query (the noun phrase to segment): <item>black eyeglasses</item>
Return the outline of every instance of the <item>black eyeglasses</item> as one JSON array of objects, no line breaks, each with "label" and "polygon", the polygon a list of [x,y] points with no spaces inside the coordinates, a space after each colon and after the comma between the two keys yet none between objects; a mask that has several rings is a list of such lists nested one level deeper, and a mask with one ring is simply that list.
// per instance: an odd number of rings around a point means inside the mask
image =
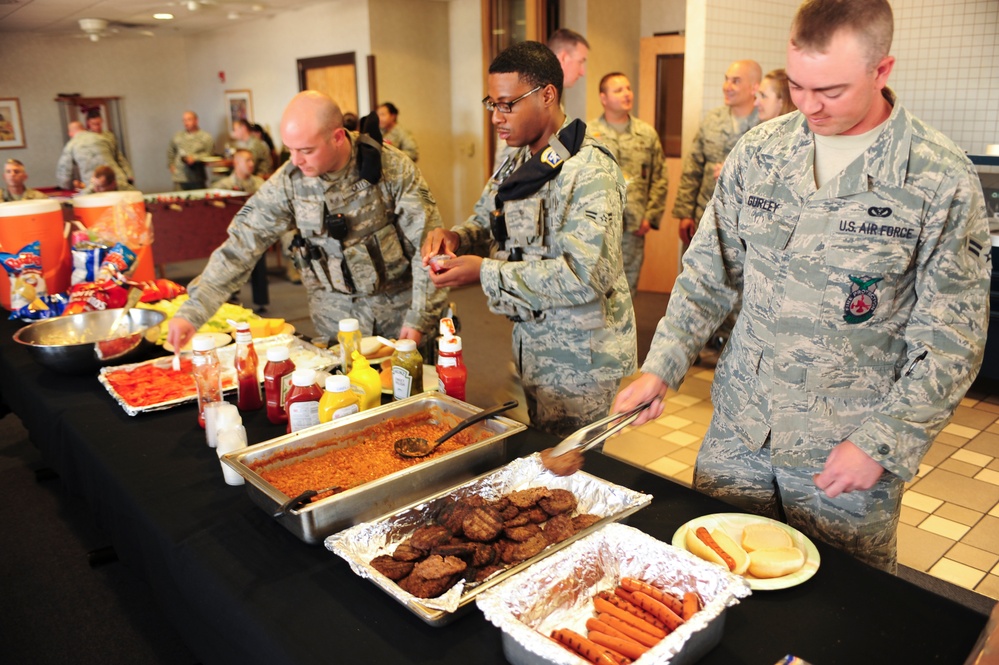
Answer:
[{"label": "black eyeglasses", "polygon": [[538,85],[537,87],[515,99],[508,102],[495,102],[488,97],[482,98],[482,103],[486,109],[491,113],[498,110],[501,113],[506,114],[511,113],[514,105],[520,101],[540,90],[544,86]]}]

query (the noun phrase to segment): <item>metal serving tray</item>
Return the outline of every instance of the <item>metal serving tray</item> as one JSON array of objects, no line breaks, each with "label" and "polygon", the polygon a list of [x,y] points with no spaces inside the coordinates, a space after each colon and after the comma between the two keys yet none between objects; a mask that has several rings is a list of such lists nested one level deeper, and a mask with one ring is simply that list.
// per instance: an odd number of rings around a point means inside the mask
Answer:
[{"label": "metal serving tray", "polygon": [[[623,519],[651,503],[653,497],[615,484],[581,471],[569,476],[557,476],[542,466],[539,453],[516,459],[506,465],[373,521],[357,525],[327,538],[325,547],[347,561],[356,574],[367,578],[431,626],[443,626],[469,609],[478,595],[547,557],[611,523]],[[461,582],[439,597],[430,599],[417,598],[369,565],[374,556],[389,554],[416,529],[434,519],[443,503],[449,498],[480,494],[487,498],[496,498],[513,491],[531,487],[561,488],[572,491],[578,501],[576,513],[588,513],[601,516],[600,520],[563,541],[549,546],[538,554],[499,572],[481,583],[468,585]]]},{"label": "metal serving tray", "polygon": [[[456,451],[348,490],[305,505],[300,509],[290,511],[275,519],[309,545],[321,543],[325,537],[350,526],[381,515],[501,465],[506,456],[506,443],[509,436],[526,429],[526,425],[504,417],[496,417],[478,424],[492,433],[489,438]],[[301,449],[304,455],[308,449],[336,437],[352,434],[370,426],[434,409],[463,419],[482,410],[477,407],[439,393],[424,393],[416,396],[277,438],[223,456],[223,461],[244,477],[250,498],[269,514],[274,514],[289,498],[252,469],[251,465],[280,453]]]}]

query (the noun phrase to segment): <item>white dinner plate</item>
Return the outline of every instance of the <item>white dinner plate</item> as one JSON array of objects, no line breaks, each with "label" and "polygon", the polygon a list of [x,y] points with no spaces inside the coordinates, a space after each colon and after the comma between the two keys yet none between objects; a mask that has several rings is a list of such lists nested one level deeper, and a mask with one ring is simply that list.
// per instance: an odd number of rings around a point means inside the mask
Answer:
[{"label": "white dinner plate", "polygon": [[724,530],[736,543],[741,543],[743,529],[750,523],[770,523],[785,531],[791,536],[795,546],[805,552],[805,563],[801,568],[793,573],[777,578],[756,578],[746,573],[744,577],[752,590],[774,590],[787,588],[798,585],[811,578],[819,568],[820,558],[817,549],[809,538],[796,529],[788,525],[765,517],[739,513],[721,513],[707,515],[691,520],[679,528],[674,534],[672,540],[672,546],[686,550],[686,534],[689,529],[695,530],[703,526],[709,531],[718,528]]},{"label": "white dinner plate", "polygon": [[[221,348],[233,342],[232,337],[227,333],[212,333],[196,333],[200,335],[207,335],[213,338],[215,342],[216,348]],[[181,350],[181,353],[187,353],[192,352],[192,347],[193,337]],[[169,342],[165,342],[162,347],[170,353],[174,353],[174,348]]]}]

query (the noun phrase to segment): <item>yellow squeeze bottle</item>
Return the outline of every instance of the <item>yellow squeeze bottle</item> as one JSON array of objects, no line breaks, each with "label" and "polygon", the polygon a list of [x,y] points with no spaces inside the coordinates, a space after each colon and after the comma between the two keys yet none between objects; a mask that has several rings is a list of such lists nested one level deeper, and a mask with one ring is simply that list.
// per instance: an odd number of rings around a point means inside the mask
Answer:
[{"label": "yellow squeeze bottle", "polygon": [[362,389],[364,396],[359,407],[362,411],[380,406],[381,402],[382,389],[380,377],[378,371],[371,367],[367,359],[361,353],[354,351],[352,355],[353,367],[347,375],[352,385]]},{"label": "yellow squeeze bottle", "polygon": [[327,378],[325,385],[326,389],[319,401],[318,410],[320,423],[328,422],[358,412],[360,408],[358,396],[350,388],[350,383],[348,378],[342,375],[334,375]]}]

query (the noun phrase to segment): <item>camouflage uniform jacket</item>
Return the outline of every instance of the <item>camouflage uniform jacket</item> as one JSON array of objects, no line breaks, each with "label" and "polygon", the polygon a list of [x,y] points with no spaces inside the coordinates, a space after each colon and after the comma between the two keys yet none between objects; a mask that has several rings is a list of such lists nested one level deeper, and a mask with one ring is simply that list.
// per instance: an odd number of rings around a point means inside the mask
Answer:
[{"label": "camouflage uniform jacket", "polygon": [[419,154],[418,146],[415,140],[409,132],[396,124],[391,130],[383,135],[383,141],[388,144],[392,145],[406,154],[415,162],[418,160]]},{"label": "camouflage uniform jacket", "polygon": [[729,106],[722,106],[709,111],[696,134],[689,153],[685,156],[681,178],[672,215],[677,219],[690,218],[699,221],[714,191],[715,185],[714,169],[717,164],[723,163],[730,152],[744,133],[759,123],[758,113],[755,107],[750,115],[738,122],[740,130],[735,130]]},{"label": "camouflage uniform jacket", "polygon": [[716,371],[712,394],[715,408],[737,430],[749,449],[759,449],[770,435],[773,464],[819,467],[833,446],[849,439],[888,471],[908,481],[936,435],[946,424],[980,368],[989,316],[990,244],[980,183],[968,159],[950,140],[896,104],[881,133],[867,151],[817,191],[813,173],[813,137],[801,113],[791,113],[749,132],[726,163],[713,200],[693,240],[643,369],[676,388],[707,338],[741,296],[743,309]]},{"label": "camouflage uniform jacket", "polygon": [[257,175],[251,175],[248,179],[244,180],[239,179],[234,173],[229,175],[213,183],[213,188],[235,191],[245,192],[250,195],[256,193],[263,185],[265,180]]},{"label": "camouflage uniform jacket", "polygon": [[189,183],[204,181],[204,164],[197,162],[190,166],[183,161],[183,157],[190,155],[206,156],[213,154],[215,147],[215,142],[210,133],[200,129],[193,132],[182,130],[177,132],[170,142],[167,153],[168,166],[173,166],[172,181],[176,183]]},{"label": "camouflage uniform jacket", "polygon": [[[442,226],[435,200],[414,164],[391,146],[382,147],[382,180],[375,186],[360,178],[357,161],[356,133],[350,132],[351,156],[344,169],[317,177],[307,177],[289,161],[281,166],[235,216],[228,230],[228,238],[211,256],[205,270],[189,290],[192,296],[177,313],[197,327],[209,318],[237,287],[243,284],[260,256],[287,231],[297,229],[304,240],[325,253],[327,261],[314,261],[336,288],[328,290],[312,269],[302,270],[302,280],[313,303],[326,292],[355,298],[411,290],[412,296],[403,324],[423,331],[434,330],[448,291],[435,289],[418,251],[428,230]],[[344,214],[349,230],[342,243],[328,236],[324,228],[324,203],[330,214]],[[354,283],[353,294],[345,282],[345,263]]]},{"label": "camouflage uniform jacket", "polygon": [[273,170],[273,158],[270,150],[266,143],[261,140],[251,136],[247,141],[236,141],[234,146],[238,149],[244,149],[250,151],[253,156],[254,162],[254,174],[258,176],[268,176]]},{"label": "camouflage uniform jacket", "polygon": [[[632,373],[636,364],[636,341],[633,308],[621,261],[622,213],[625,195],[624,176],[605,149],[587,133],[578,153],[564,162],[560,173],[529,198],[505,202],[504,209],[509,239],[506,246],[523,246],[524,261],[508,262],[506,253],[492,248],[492,258],[484,258],[479,277],[491,311],[519,321],[543,322],[550,334],[535,340],[538,347],[550,347],[555,363],[579,373],[599,373],[602,378],[613,379]],[[486,186],[468,221],[452,229],[459,235],[458,254],[472,253],[491,242],[490,221],[499,184],[531,156],[528,147],[518,149]],[[573,342],[580,336],[588,338],[589,345],[579,349]]]},{"label": "camouflage uniform jacket", "polygon": [[665,166],[665,156],[658,135],[653,127],[640,119],[630,117],[627,132],[620,133],[605,121],[605,116],[601,117],[587,124],[591,134],[611,151],[623,172],[627,186],[627,199],[624,215],[624,231],[631,233],[639,229],[643,219],[647,219],[653,229],[658,229],[665,209],[668,186],[668,176]]},{"label": "camouflage uniform jacket", "polygon": [[2,188],[0,191],[0,199],[4,202],[9,202],[22,200],[43,199],[48,198],[47,195],[37,190],[29,188],[25,188],[24,192],[20,195],[12,194],[7,188]]},{"label": "camouflage uniform jacket", "polygon": [[115,157],[116,162],[129,181],[134,180],[134,173],[130,163],[121,150],[114,133],[109,130],[103,130],[100,135],[106,139],[111,146],[112,153]]},{"label": "camouflage uniform jacket", "polygon": [[69,190],[73,189],[74,169],[78,174],[80,179],[85,185],[89,184],[94,171],[101,165],[107,165],[114,171],[119,190],[130,190],[128,179],[116,161],[112,146],[103,136],[83,129],[67,142],[57,164],[56,180],[60,187]]}]

